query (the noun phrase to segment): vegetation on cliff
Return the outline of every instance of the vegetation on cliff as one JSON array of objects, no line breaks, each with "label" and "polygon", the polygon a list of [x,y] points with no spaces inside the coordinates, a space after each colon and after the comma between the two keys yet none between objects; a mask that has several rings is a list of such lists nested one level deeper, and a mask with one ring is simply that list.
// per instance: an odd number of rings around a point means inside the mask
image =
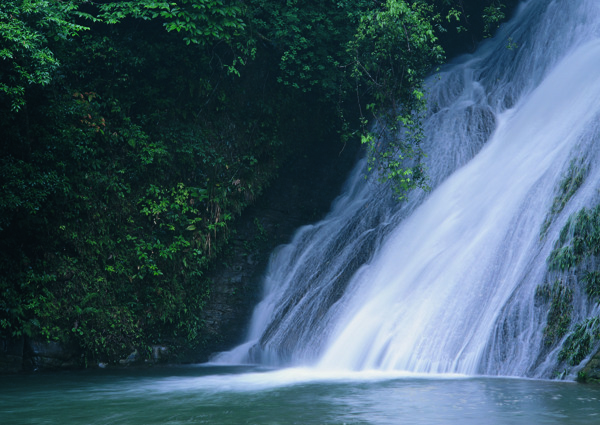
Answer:
[{"label": "vegetation on cliff", "polygon": [[[574,304],[576,299],[580,299],[589,306],[596,306],[600,298],[600,273],[597,266],[600,255],[600,204],[589,208],[584,208],[572,214],[561,230],[547,259],[547,279],[555,279],[553,284],[547,282],[539,286],[536,291],[536,298],[542,305],[547,307],[546,324],[544,331],[544,343],[548,349],[560,348],[558,359],[565,368],[560,374],[566,374],[568,369],[579,366],[584,359],[589,356],[600,341],[600,319],[599,315],[582,316],[579,310],[592,312],[596,309]],[[572,160],[560,182],[555,199],[541,229],[540,237],[545,238],[552,222],[585,181],[588,175],[589,165],[584,158]],[[585,380],[587,375],[583,373],[579,378]]]}]

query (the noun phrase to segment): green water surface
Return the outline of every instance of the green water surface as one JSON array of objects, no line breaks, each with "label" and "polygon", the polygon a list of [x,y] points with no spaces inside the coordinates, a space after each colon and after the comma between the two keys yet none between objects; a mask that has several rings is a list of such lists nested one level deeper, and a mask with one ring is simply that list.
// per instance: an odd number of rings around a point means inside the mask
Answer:
[{"label": "green water surface", "polygon": [[244,367],[189,366],[146,369],[104,370],[9,376],[0,376],[0,424],[256,424],[558,424],[600,424],[600,387],[573,383],[519,379],[374,373],[338,373],[297,369],[270,371]]}]

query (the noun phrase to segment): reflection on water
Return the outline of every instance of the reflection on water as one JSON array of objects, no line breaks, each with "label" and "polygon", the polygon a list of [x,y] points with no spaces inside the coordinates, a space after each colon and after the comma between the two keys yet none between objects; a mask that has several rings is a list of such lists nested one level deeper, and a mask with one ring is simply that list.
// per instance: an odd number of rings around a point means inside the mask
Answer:
[{"label": "reflection on water", "polygon": [[250,368],[249,367],[175,367],[144,370],[110,370],[7,377],[0,377],[0,424],[317,424],[549,424],[587,424],[600,422],[600,387],[561,382],[495,378],[474,378],[459,376],[369,372],[335,374],[302,369],[271,371]]}]

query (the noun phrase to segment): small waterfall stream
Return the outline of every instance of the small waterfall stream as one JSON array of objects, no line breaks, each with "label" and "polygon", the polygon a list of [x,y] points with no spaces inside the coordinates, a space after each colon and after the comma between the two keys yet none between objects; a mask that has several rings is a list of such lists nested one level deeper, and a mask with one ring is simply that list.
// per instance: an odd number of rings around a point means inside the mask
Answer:
[{"label": "small waterfall stream", "polygon": [[[556,352],[544,348],[542,335],[547,313],[534,304],[535,292],[547,273],[546,259],[570,214],[598,202],[600,178],[600,2],[596,0],[530,0],[522,4],[515,17],[473,55],[461,57],[428,80],[429,114],[425,123],[427,162],[433,191],[414,193],[399,206],[388,189],[365,177],[364,161],[358,164],[328,215],[319,223],[299,229],[293,240],[273,253],[265,279],[263,300],[254,311],[247,342],[215,359],[220,362],[251,362],[278,366],[305,365],[329,369],[367,369],[400,370],[429,373],[453,373],[547,377],[555,364]],[[561,212],[556,214],[543,238],[540,231],[572,160],[576,160],[590,168],[585,181]],[[585,318],[592,306],[584,306],[576,313]]]}]

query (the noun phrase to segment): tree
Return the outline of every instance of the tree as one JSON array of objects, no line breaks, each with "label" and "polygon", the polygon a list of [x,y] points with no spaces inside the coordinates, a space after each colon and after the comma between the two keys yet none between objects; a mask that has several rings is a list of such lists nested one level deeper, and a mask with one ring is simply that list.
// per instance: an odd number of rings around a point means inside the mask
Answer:
[{"label": "tree", "polygon": [[8,100],[12,111],[19,111],[25,104],[25,91],[28,86],[35,85],[48,85],[52,79],[53,73],[59,65],[59,61],[47,45],[49,38],[64,39],[74,36],[87,28],[73,22],[73,18],[77,13],[78,1],[42,0],[5,0],[0,5],[0,96],[5,96]]},{"label": "tree", "polygon": [[432,24],[440,17],[433,16],[431,8],[419,1],[409,3],[402,0],[388,0],[384,5],[363,15],[354,39],[348,43],[348,52],[353,55],[352,76],[356,81],[356,90],[358,98],[369,97],[365,113],[361,111],[362,133],[361,140],[368,148],[369,170],[378,170],[381,180],[391,181],[396,192],[400,197],[416,187],[424,187],[426,182],[422,161],[424,154],[421,147],[422,134],[421,119],[425,106],[424,79],[434,66],[443,60],[443,50],[437,43],[437,38]]}]

